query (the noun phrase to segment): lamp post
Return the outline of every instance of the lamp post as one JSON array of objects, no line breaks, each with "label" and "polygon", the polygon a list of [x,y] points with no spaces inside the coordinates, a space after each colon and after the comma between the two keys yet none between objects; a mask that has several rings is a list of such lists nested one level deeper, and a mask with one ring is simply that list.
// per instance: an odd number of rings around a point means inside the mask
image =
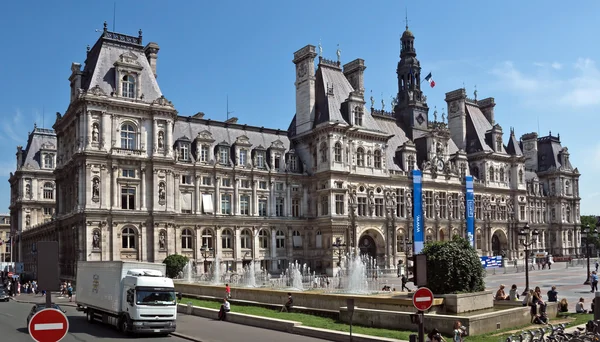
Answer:
[{"label": "lamp post", "polygon": [[525,268],[526,286],[523,295],[526,295],[529,289],[529,268],[528,264],[529,254],[529,247],[533,245],[536,241],[537,237],[539,233],[537,229],[530,231],[529,223],[526,223],[524,227],[518,232],[520,243],[525,247]]},{"label": "lamp post", "polygon": [[342,242],[342,241],[341,237],[337,237],[335,243],[332,244],[332,247],[334,247],[334,256],[338,257],[337,267],[338,265],[338,273],[339,283],[338,287],[341,288],[342,286],[341,268],[342,254],[342,248],[346,248],[346,244]]},{"label": "lamp post", "polygon": [[410,256],[409,254],[411,254],[410,251],[412,251],[412,241],[407,237],[405,237],[404,242],[405,263],[405,273],[407,277],[409,276],[408,271],[408,260]]},{"label": "lamp post", "polygon": [[590,245],[589,241],[596,237],[597,236],[597,232],[595,229],[591,229],[591,228],[588,223],[585,227],[585,230],[582,226],[581,232],[581,236],[582,242],[585,241],[585,247],[587,263],[587,271],[586,278],[584,282],[584,285],[588,285],[591,283],[590,276]]},{"label": "lamp post", "polygon": [[357,204],[355,199],[350,205],[351,213],[351,226],[352,228],[350,234],[350,241],[348,245],[349,246],[351,255],[357,254],[356,253],[355,246],[356,240],[356,236],[355,236],[357,228],[356,218],[357,214],[356,212],[357,210]]},{"label": "lamp post", "polygon": [[212,252],[212,248],[208,247],[207,245],[203,245],[200,249],[202,256],[204,259],[204,273],[207,273],[207,259],[211,252]]}]

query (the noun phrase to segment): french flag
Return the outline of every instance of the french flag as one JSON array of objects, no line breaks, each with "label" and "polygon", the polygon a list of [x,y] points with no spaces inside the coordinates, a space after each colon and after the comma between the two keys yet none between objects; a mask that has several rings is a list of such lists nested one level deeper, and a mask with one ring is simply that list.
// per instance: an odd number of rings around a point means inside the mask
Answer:
[{"label": "french flag", "polygon": [[431,71],[425,78],[426,81],[430,83],[431,88],[434,88],[436,83],[435,82],[432,78],[432,76]]}]

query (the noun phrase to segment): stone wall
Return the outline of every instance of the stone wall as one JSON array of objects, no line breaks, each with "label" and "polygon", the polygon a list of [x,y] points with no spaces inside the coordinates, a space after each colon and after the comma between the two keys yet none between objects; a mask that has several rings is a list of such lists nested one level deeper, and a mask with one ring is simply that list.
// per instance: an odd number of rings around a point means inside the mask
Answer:
[{"label": "stone wall", "polygon": [[482,291],[482,292],[458,294],[435,295],[444,299],[443,309],[445,313],[461,313],[488,309],[494,306],[492,291]]}]

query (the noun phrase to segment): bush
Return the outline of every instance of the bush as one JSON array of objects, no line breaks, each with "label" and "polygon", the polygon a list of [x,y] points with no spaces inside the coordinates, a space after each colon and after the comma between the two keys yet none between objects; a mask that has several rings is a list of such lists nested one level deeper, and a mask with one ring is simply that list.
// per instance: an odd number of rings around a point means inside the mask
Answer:
[{"label": "bush", "polygon": [[422,253],[427,255],[427,274],[428,286],[434,294],[445,294],[477,292],[485,290],[484,275],[485,270],[476,251],[467,240],[455,235],[451,241],[444,241],[429,243],[424,247]]},{"label": "bush", "polygon": [[174,254],[167,256],[162,263],[166,264],[166,269],[167,277],[176,278],[183,270],[185,266],[189,260],[186,256]]}]

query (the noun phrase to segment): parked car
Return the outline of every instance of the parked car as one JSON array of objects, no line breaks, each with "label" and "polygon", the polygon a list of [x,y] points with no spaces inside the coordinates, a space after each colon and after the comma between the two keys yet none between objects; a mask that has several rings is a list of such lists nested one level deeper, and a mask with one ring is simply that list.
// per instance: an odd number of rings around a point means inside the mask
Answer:
[{"label": "parked car", "polygon": [[[27,327],[29,327],[29,323],[32,318],[36,313],[45,309],[46,309],[46,304],[44,303],[38,303],[33,306],[27,318]],[[66,313],[66,311],[62,309],[58,304],[52,303],[50,308],[56,309],[64,313]]]}]

